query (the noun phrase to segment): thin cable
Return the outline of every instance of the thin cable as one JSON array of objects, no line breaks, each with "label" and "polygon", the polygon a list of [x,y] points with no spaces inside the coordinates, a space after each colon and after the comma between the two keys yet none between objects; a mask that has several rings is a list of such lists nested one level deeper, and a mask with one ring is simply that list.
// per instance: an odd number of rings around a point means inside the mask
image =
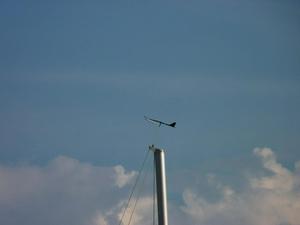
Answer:
[{"label": "thin cable", "polygon": [[135,209],[139,200],[142,189],[143,186],[145,181],[148,174],[146,171],[144,174],[144,176],[142,180],[141,187],[140,185],[139,191],[137,195],[135,203],[131,214],[129,220],[128,225],[130,225],[131,221],[132,221]]},{"label": "thin cable", "polygon": [[128,200],[125,208],[122,214],[122,216],[120,220],[119,225],[121,225],[123,221],[124,216],[127,210],[132,197],[137,185],[139,180],[141,176],[141,173],[144,167],[149,154],[150,150],[147,151],[141,166],[139,170],[139,172],[132,189]]}]

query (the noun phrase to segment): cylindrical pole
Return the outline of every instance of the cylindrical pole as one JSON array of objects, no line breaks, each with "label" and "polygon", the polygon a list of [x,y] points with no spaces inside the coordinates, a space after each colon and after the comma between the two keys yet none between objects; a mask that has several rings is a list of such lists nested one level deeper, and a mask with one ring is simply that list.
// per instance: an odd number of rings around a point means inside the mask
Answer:
[{"label": "cylindrical pole", "polygon": [[164,152],[162,149],[154,148],[154,146],[149,147],[154,151],[154,156],[156,171],[156,180],[157,200],[158,220],[158,225],[168,225],[167,201],[167,195],[166,180],[165,165],[165,161]]}]

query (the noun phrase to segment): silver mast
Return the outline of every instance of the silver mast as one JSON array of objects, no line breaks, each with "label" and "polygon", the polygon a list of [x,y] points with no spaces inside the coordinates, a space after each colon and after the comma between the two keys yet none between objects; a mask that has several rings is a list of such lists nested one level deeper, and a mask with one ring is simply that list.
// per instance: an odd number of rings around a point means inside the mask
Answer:
[{"label": "silver mast", "polygon": [[165,163],[164,150],[156,148],[153,145],[149,147],[154,153],[155,166],[156,170],[156,182],[157,200],[158,220],[158,225],[168,225],[168,221],[167,200],[167,193],[166,180]]}]

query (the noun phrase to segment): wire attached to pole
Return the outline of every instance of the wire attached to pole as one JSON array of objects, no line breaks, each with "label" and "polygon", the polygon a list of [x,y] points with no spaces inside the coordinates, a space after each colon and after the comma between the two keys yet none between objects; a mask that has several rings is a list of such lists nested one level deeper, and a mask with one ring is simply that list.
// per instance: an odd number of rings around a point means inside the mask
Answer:
[{"label": "wire attached to pole", "polygon": [[141,182],[141,185],[138,192],[135,203],[134,202],[134,206],[130,216],[129,221],[127,225],[131,225],[130,224],[133,218],[134,212],[136,208],[138,202],[140,198],[140,193],[141,195],[142,188],[146,179],[148,173],[145,172],[143,178]]},{"label": "wire attached to pole", "polygon": [[[138,183],[140,179],[141,175],[142,172],[146,163],[147,159],[149,155],[150,150],[147,151],[141,166],[139,170],[139,172],[132,189],[128,200],[125,208],[122,214],[119,224],[120,225],[124,222],[123,221],[126,211],[127,211],[132,197]],[[145,180],[145,175],[144,178]],[[136,202],[135,205],[136,207]],[[132,219],[132,216],[131,217]]]}]

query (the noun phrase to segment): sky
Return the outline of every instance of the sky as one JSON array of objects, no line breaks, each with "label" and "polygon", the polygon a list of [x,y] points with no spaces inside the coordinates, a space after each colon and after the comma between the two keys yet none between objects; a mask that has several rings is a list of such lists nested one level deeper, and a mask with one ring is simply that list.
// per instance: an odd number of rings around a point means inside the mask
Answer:
[{"label": "sky", "polygon": [[[172,224],[191,224],[299,225],[300,195],[300,43],[300,2],[293,0],[215,0],[91,1],[0,0],[0,223],[10,225],[21,224],[36,224],[112,225],[116,223],[149,145],[154,144],[158,147],[165,149],[169,198],[169,216]],[[134,224],[150,224],[151,198],[147,190],[142,197]],[[144,115],[168,122],[177,122],[177,128],[156,127],[144,120]]]}]

